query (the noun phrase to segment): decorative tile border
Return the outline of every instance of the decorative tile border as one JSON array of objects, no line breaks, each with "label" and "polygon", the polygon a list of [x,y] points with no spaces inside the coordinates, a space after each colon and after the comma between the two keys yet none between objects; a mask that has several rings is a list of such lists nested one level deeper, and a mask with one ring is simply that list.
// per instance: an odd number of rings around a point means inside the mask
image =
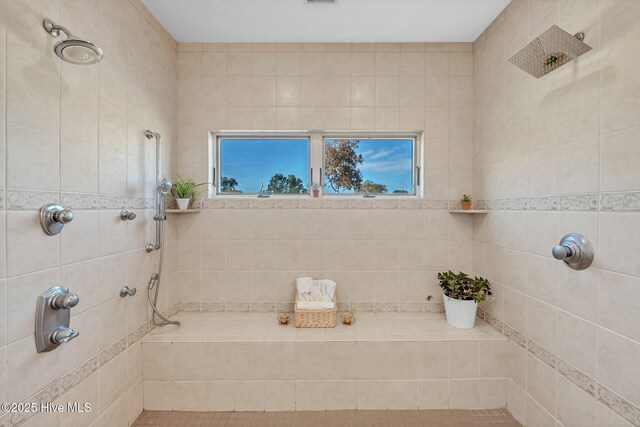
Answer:
[{"label": "decorative tile border", "polygon": [[[288,198],[257,199],[249,198],[214,198],[195,200],[192,207],[203,209],[390,209],[443,210],[460,207],[459,200],[427,200],[420,198],[337,198],[331,197],[314,199],[305,197],[300,199]],[[569,211],[640,211],[640,192],[620,192],[611,193],[534,197],[503,199],[477,200],[473,202],[473,209],[504,210]],[[11,211],[37,210],[46,203],[60,203],[67,207],[80,210],[111,209],[152,209],[156,201],[152,198],[57,192],[7,189],[5,201],[4,195],[0,192],[0,210],[4,207]],[[177,207],[174,199],[168,197],[166,205],[170,208]]]},{"label": "decorative tile border", "polygon": [[505,199],[494,199],[474,202],[474,208],[483,204],[487,210],[515,210],[548,211],[610,211],[633,212],[640,211],[640,192],[620,192],[618,193],[610,193],[557,196],[537,197]]},{"label": "decorative tile border", "polygon": [[21,211],[26,210],[37,210],[44,205],[48,203],[59,203],[59,192],[33,191],[20,191],[7,189],[6,210],[13,210]]},{"label": "decorative tile border", "polygon": [[[53,402],[75,387],[91,375],[123,352],[129,347],[136,343],[152,329],[152,322],[149,321],[87,361],[75,368],[71,371],[48,385],[44,388],[29,398],[24,401],[24,403],[37,403],[39,407],[42,404]],[[23,424],[40,412],[21,412],[7,415],[3,425],[0,420],[0,427],[4,425],[11,426],[18,426]]]},{"label": "decorative tile border", "polygon": [[59,203],[68,208],[79,210],[114,209],[120,209],[124,208],[133,209],[148,209],[153,207],[154,203],[154,199],[141,197],[113,196],[93,194],[71,193],[62,193],[50,191],[42,191],[18,190],[8,189],[6,195],[6,209],[10,211],[23,211],[38,210],[44,205],[50,203]]},{"label": "decorative tile border", "polygon": [[[283,311],[288,312],[292,312],[294,308],[294,303],[268,302],[246,302],[230,303],[218,302],[210,303],[187,302],[175,304],[175,313],[180,312],[243,312],[266,313],[279,312]],[[338,311],[379,312],[396,312],[415,313],[424,312],[437,313],[444,312],[444,303],[419,303],[397,302],[340,302],[338,305]]]},{"label": "decorative tile border", "polygon": [[640,408],[634,405],[586,374],[542,346],[496,318],[484,310],[480,308],[478,310],[478,316],[507,336],[511,340],[536,357],[590,395],[635,426],[640,426]]},{"label": "decorative tile border", "polygon": [[[298,199],[290,198],[270,198],[266,199],[250,198],[217,198],[201,199],[194,202],[193,207],[204,209],[404,209],[411,209],[420,210],[424,209],[437,210],[449,209],[449,206],[459,206],[459,201],[439,200],[427,200],[420,198],[389,198],[383,197],[370,199],[358,198],[344,198],[330,197],[317,199],[302,197]],[[172,200],[168,202],[168,206],[172,206],[176,203]]]},{"label": "decorative tile border", "polygon": [[600,205],[602,211],[640,211],[640,192],[630,192],[628,193],[607,193],[601,194]]}]

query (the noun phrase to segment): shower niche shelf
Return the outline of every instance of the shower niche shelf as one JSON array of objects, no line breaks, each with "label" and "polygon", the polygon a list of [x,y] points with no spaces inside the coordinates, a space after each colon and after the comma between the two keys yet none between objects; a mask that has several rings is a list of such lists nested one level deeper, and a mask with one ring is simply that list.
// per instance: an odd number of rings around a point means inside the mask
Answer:
[{"label": "shower niche shelf", "polygon": [[451,209],[450,208],[449,213],[456,214],[487,214],[489,210],[471,209],[467,210],[457,209]]},{"label": "shower niche shelf", "polygon": [[177,213],[181,214],[185,213],[196,213],[200,212],[200,209],[166,209],[166,213]]}]

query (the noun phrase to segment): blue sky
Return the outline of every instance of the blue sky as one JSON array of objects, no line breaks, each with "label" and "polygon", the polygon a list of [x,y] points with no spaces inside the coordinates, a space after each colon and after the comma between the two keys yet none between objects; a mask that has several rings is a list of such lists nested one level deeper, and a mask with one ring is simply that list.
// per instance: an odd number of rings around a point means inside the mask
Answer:
[{"label": "blue sky", "polygon": [[[267,186],[270,178],[276,173],[293,174],[302,179],[305,186],[308,186],[309,167],[308,152],[308,141],[304,139],[229,139],[221,138],[220,145],[221,170],[219,176],[234,177],[238,182],[238,190],[247,193],[255,193],[259,190],[261,181]],[[412,190],[412,140],[362,139],[356,152],[363,155],[364,161],[360,168],[364,181],[368,179],[378,183],[387,184],[389,194],[397,189]],[[329,193],[333,191],[327,186],[325,192]],[[351,190],[342,192],[348,194]]]},{"label": "blue sky", "polygon": [[309,174],[308,145],[308,139],[285,139],[281,140],[275,139],[223,139],[220,142],[221,171],[219,176],[234,177],[238,182],[237,190],[247,193],[257,193],[263,181],[266,189],[270,178],[278,172],[286,175],[293,174],[302,179],[306,187]]}]

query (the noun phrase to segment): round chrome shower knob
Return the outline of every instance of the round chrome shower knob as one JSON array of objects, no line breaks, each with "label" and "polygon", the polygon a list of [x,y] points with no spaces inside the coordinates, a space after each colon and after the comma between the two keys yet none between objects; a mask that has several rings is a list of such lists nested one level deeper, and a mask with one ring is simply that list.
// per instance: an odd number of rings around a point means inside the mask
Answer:
[{"label": "round chrome shower knob", "polygon": [[79,296],[75,294],[71,293],[64,293],[66,294],[61,294],[54,297],[51,301],[51,307],[55,309],[70,309],[75,306],[79,303]]},{"label": "round chrome shower knob", "polygon": [[587,238],[579,234],[571,233],[563,237],[558,245],[554,246],[552,250],[552,254],[556,259],[561,260],[569,267],[576,270],[580,270],[588,268],[591,264],[593,262],[594,254],[593,248]]},{"label": "round chrome shower knob", "polygon": [[72,211],[71,210],[63,209],[53,214],[53,220],[62,224],[66,224],[70,222],[74,219],[74,215]]}]

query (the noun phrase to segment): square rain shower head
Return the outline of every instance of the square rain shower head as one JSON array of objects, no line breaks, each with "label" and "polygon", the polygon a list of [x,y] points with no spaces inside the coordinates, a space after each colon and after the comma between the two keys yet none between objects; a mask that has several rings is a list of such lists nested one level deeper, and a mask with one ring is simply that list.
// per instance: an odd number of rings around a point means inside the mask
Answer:
[{"label": "square rain shower head", "polygon": [[592,49],[582,41],[584,36],[581,32],[574,36],[568,33],[557,26],[553,25],[542,34],[510,58],[510,62],[533,76],[539,78],[569,62]]}]

